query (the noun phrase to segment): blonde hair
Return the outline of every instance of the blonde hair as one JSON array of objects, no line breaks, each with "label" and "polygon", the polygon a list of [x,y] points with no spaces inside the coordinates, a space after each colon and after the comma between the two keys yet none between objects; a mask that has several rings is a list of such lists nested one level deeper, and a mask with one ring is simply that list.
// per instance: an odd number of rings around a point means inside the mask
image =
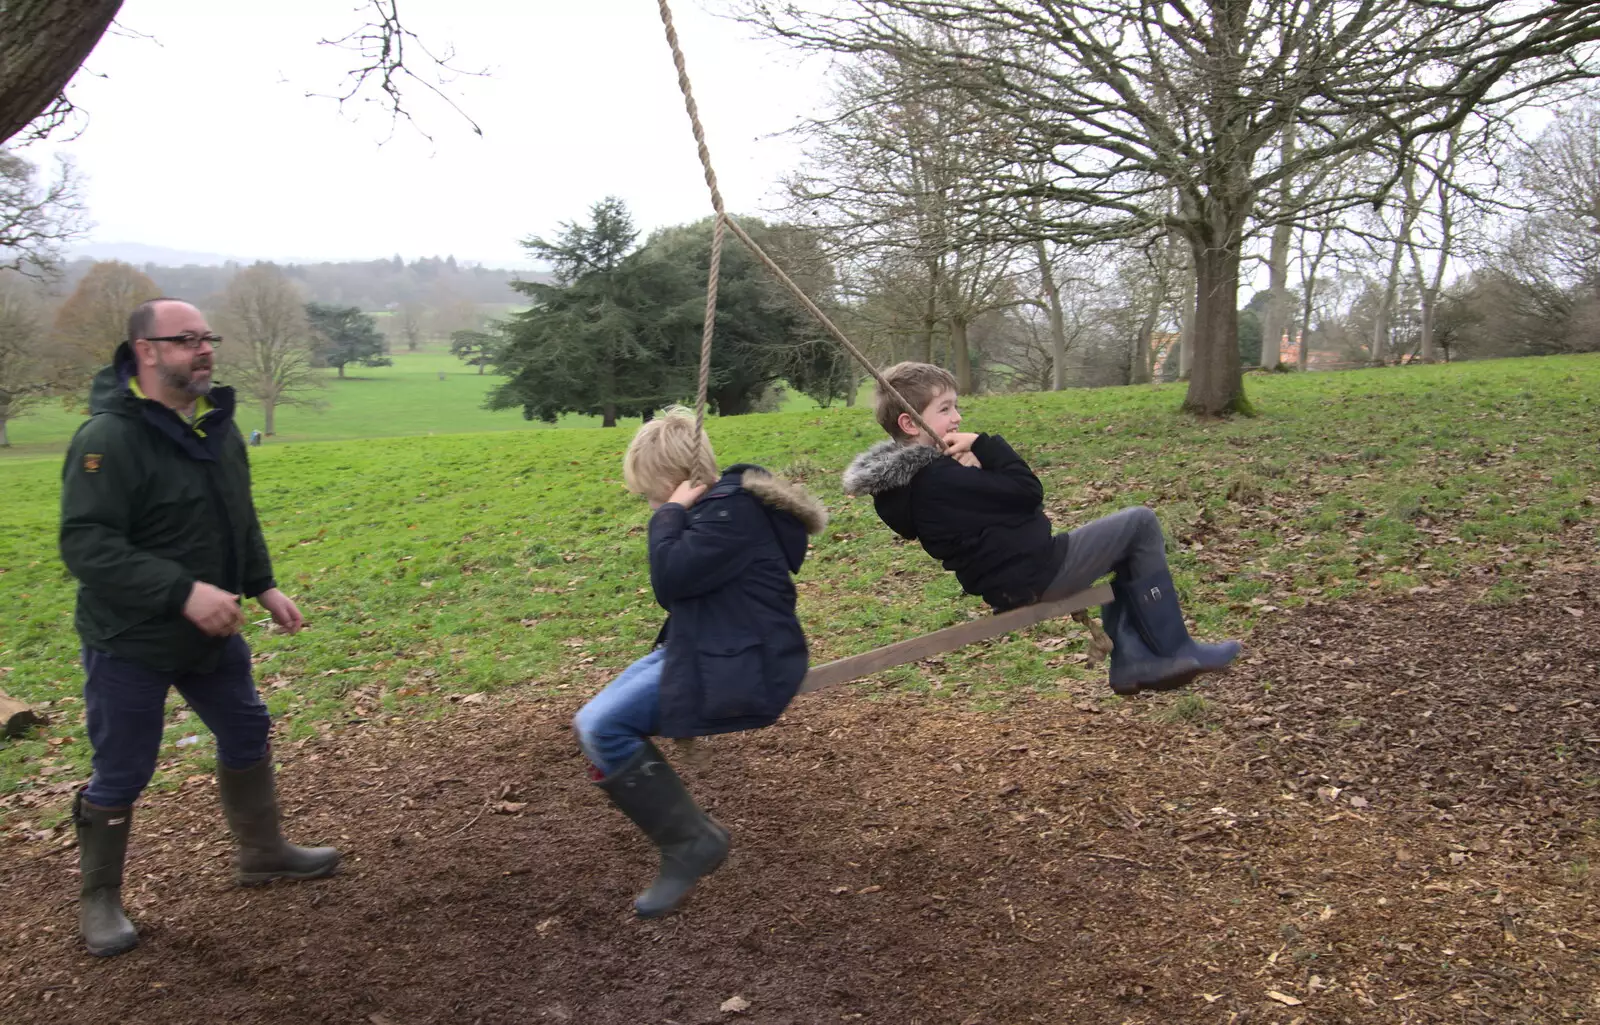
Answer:
[{"label": "blonde hair", "polygon": [[624,480],[628,491],[662,501],[681,483],[689,481],[710,485],[719,478],[715,456],[708,438],[697,426],[694,413],[686,408],[674,406],[664,410],[661,415],[640,427],[631,441],[624,457]]},{"label": "blonde hair", "polygon": [[[908,361],[895,364],[883,371],[884,379],[920,414],[940,395],[946,391],[957,391],[957,382],[953,375],[941,367],[932,364]],[[906,410],[879,385],[875,390],[875,417],[884,430],[897,440],[904,440],[909,437],[899,426],[899,416]]]}]

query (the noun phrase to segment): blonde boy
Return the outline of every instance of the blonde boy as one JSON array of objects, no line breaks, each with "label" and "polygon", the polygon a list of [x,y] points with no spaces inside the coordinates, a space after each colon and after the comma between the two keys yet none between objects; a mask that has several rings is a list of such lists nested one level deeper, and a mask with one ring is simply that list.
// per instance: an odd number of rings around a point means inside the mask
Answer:
[{"label": "blonde boy", "polygon": [[803,490],[752,465],[738,464],[718,474],[712,448],[689,411],[674,408],[638,430],[623,460],[627,489],[645,497],[653,510],[648,535],[650,576],[656,600],[669,613],[652,651],[631,665],[579,711],[573,726],[599,786],[660,850],[661,866],[656,882],[634,901],[639,917],[657,917],[676,909],[700,877],[714,871],[727,856],[729,832],[699,808],[652,741],[651,736],[690,737],[763,727],[777,720],[795,694],[809,664],[806,640],[795,613],[796,595],[791,576],[804,563],[808,534],[820,531],[827,520],[823,507]]}]

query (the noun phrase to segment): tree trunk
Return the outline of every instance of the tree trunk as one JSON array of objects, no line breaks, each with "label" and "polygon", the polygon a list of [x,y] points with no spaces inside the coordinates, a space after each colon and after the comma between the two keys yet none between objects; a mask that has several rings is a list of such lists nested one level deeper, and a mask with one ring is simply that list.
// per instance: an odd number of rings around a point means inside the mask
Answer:
[{"label": "tree trunk", "polygon": [[1162,301],[1159,291],[1153,299],[1140,326],[1135,340],[1134,349],[1128,376],[1128,384],[1150,384],[1152,337]]},{"label": "tree trunk", "polygon": [[1192,373],[1183,409],[1197,414],[1212,415],[1247,411],[1238,346],[1238,317],[1237,300],[1240,259],[1240,232],[1233,228],[1219,232],[1221,240],[1210,244],[1197,240],[1192,243],[1195,264],[1196,306]]},{"label": "tree trunk", "polygon": [[968,324],[963,317],[952,317],[950,321],[950,343],[954,374],[957,380],[958,392],[963,396],[971,394],[973,390],[971,361],[968,340]]},{"label": "tree trunk", "polygon": [[602,409],[602,426],[608,428],[617,426],[617,413],[615,403],[608,402],[603,404]]},{"label": "tree trunk", "polygon": [[10,444],[8,434],[8,429],[9,419],[3,415],[0,415],[0,448],[9,448]]},{"label": "tree trunk", "polygon": [[70,3],[59,0],[10,0],[0,4],[0,143],[10,140],[56,103],[63,90],[111,24],[121,5],[121,0],[78,0]]},{"label": "tree trunk", "polygon": [[345,363],[340,363],[337,367],[337,375],[340,380],[345,378]]},{"label": "tree trunk", "polygon": [[276,400],[268,400],[263,402],[264,431],[262,432],[267,436],[275,436],[275,422]]},{"label": "tree trunk", "polygon": [[1430,288],[1424,288],[1420,294],[1421,316],[1421,361],[1430,364],[1436,362],[1436,349],[1434,335],[1435,312],[1437,299],[1436,292]]},{"label": "tree trunk", "polygon": [[1181,308],[1177,377],[1181,380],[1190,380],[1192,373],[1196,316],[1195,273],[1185,274],[1185,284]]},{"label": "tree trunk", "polygon": [[1269,257],[1269,297],[1263,331],[1260,365],[1266,369],[1275,369],[1282,361],[1281,341],[1288,332],[1291,316],[1288,288],[1288,266],[1293,226],[1287,223],[1274,226]]},{"label": "tree trunk", "polygon": [[482,377],[485,373],[486,365],[482,362],[478,362],[478,375]]},{"label": "tree trunk", "polygon": [[1038,262],[1042,285],[1048,302],[1051,343],[1051,365],[1050,390],[1061,390],[1065,387],[1066,359],[1066,340],[1059,286],[1055,280],[1046,244],[1041,240],[1037,245]]},{"label": "tree trunk", "polygon": [[[1293,226],[1286,221],[1274,227],[1269,254],[1269,301],[1264,325],[1260,364],[1264,369],[1276,369],[1282,361],[1281,343],[1292,320],[1288,292],[1288,264],[1292,240]],[[1297,142],[1292,122],[1285,130],[1281,148],[1281,158],[1286,163],[1293,159]],[[1285,177],[1280,192],[1280,215],[1287,215],[1293,196],[1293,178]]]},{"label": "tree trunk", "polygon": [[845,408],[854,408],[856,404],[860,378],[854,362],[852,360],[847,371],[847,389],[845,397]]}]

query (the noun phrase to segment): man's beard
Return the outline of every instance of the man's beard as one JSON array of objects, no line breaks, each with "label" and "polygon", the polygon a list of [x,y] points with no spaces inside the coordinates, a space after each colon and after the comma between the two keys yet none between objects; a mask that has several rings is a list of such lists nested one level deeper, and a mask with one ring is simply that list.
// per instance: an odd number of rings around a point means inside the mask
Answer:
[{"label": "man's beard", "polygon": [[209,360],[197,367],[193,360],[187,365],[175,366],[162,361],[158,366],[162,381],[168,388],[193,398],[197,398],[208,393],[212,387],[212,381],[209,376],[204,381],[197,381],[193,373],[197,369],[214,370],[213,363]]}]

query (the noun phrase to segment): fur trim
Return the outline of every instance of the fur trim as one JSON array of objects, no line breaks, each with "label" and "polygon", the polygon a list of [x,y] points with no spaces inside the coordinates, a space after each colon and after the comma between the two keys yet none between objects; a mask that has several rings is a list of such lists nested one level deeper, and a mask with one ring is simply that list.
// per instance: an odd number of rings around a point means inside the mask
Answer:
[{"label": "fur trim", "polygon": [[822,502],[799,485],[761,470],[751,469],[743,472],[740,481],[741,487],[765,504],[794,516],[804,527],[808,534],[818,534],[825,528],[829,516]]},{"label": "fur trim", "polygon": [[856,457],[845,472],[842,481],[844,492],[848,495],[876,495],[909,484],[917,473],[943,456],[941,450],[925,445],[904,445],[892,440],[887,440],[878,443]]}]

